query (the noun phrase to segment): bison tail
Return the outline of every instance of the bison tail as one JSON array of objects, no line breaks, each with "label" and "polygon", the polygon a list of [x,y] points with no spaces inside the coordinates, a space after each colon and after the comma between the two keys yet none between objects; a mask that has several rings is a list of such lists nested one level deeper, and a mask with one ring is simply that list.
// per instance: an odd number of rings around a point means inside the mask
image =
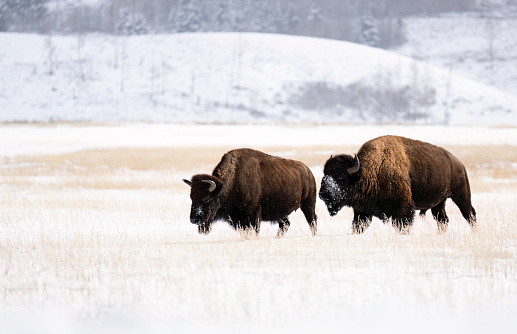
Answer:
[{"label": "bison tail", "polygon": [[467,220],[470,226],[474,229],[477,227],[476,212],[474,208],[474,207],[471,206],[471,211],[470,216]]}]

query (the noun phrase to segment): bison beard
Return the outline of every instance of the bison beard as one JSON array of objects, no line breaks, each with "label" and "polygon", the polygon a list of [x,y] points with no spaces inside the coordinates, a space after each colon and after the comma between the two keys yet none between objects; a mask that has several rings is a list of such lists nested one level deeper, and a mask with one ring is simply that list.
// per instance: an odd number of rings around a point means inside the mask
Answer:
[{"label": "bison beard", "polygon": [[199,233],[206,234],[210,232],[212,223],[216,220],[225,220],[236,229],[246,231],[250,230],[259,233],[261,221],[269,221],[278,222],[279,228],[277,236],[281,236],[287,232],[290,224],[288,215],[300,207],[306,218],[313,235],[315,235],[317,218],[315,213],[316,191],[316,184],[310,169],[301,162],[273,156],[251,149],[236,149],[225,154],[211,175],[205,174],[194,175],[191,180],[182,180],[191,187],[190,197],[192,201],[190,217],[191,223],[197,225]]},{"label": "bison beard", "polygon": [[364,143],[354,158],[348,155],[332,156],[325,164],[319,197],[324,201],[332,217],[344,206],[352,207],[354,211],[354,219],[352,225],[353,233],[362,233],[368,227],[374,215],[386,222],[391,218],[394,228],[404,234],[410,233],[415,210],[421,210],[421,214],[430,209],[438,225],[439,233],[445,233],[449,220],[445,211],[445,203],[448,197],[453,200],[472,228],[476,225],[476,213],[471,204],[471,193],[467,174],[464,166],[457,158],[445,149],[423,142],[396,136],[383,136]]}]

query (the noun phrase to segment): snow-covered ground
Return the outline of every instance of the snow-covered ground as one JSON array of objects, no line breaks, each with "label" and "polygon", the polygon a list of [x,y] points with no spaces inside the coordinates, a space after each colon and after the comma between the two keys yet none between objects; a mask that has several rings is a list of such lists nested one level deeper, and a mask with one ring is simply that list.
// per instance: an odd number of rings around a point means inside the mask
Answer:
[{"label": "snow-covered ground", "polygon": [[[517,193],[514,178],[516,161],[500,161],[496,155],[515,151],[516,128],[421,126],[239,126],[130,124],[121,126],[53,125],[0,125],[0,287],[0,327],[4,333],[225,333],[232,332],[271,333],[324,331],[328,333],[357,332],[437,333],[513,333],[517,325],[517,256],[516,237]],[[351,235],[352,211],[346,208],[331,219],[321,201],[317,200],[318,236],[312,237],[301,212],[291,214],[292,225],[284,239],[275,239],[276,224],[263,223],[258,240],[246,240],[224,223],[216,223],[210,236],[200,236],[188,220],[190,205],[187,186],[180,180],[198,172],[209,172],[228,145],[286,149],[280,155],[296,158],[303,155],[317,162],[310,165],[319,184],[324,160],[342,146],[359,146],[363,140],[390,132],[447,146],[457,146],[458,154],[469,162],[474,206],[478,212],[479,230],[473,234],[455,205],[448,201],[449,229],[445,235],[436,235],[436,224],[429,214],[425,219],[417,218],[411,236],[402,236],[376,219],[364,235]],[[319,152],[319,145],[328,147],[333,151]],[[507,167],[494,173],[500,162]]]},{"label": "snow-covered ground", "polygon": [[99,149],[123,147],[246,147],[255,147],[258,143],[261,147],[288,146],[296,147],[317,146],[359,146],[366,141],[382,135],[399,135],[421,140],[444,146],[451,145],[516,145],[517,128],[507,127],[467,126],[462,127],[446,126],[350,126],[342,125],[308,126],[251,125],[247,126],[231,125],[146,124],[104,125],[99,126],[69,125],[63,124],[59,125],[37,126],[18,124],[14,125],[0,126],[0,156],[61,153],[87,149]]},{"label": "snow-covered ground", "polygon": [[99,35],[53,36],[17,34],[0,34],[0,110],[0,121],[61,121],[116,122],[135,121],[189,123],[307,123],[316,124],[339,123],[398,123],[480,125],[517,125],[517,97],[494,88],[460,77],[446,69],[441,69],[395,53],[345,42],[310,38],[264,34],[205,34],[154,35],[122,37]]}]

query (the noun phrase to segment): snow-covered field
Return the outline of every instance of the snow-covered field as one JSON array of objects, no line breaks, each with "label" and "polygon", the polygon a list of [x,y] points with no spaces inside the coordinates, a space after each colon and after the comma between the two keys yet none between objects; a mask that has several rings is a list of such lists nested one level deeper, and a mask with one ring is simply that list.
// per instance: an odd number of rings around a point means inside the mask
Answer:
[{"label": "snow-covered field", "polygon": [[[408,43],[392,52],[337,41],[263,34],[192,34],[135,36],[73,35],[65,36],[0,33],[0,197],[0,333],[131,333],[324,332],[514,333],[517,326],[517,95],[515,21],[508,19],[481,20],[473,14],[456,14],[430,18],[417,17],[406,20]],[[354,153],[364,141],[385,134],[402,135],[447,147],[465,163],[469,174],[480,229],[473,234],[455,206],[448,202],[449,231],[439,236],[432,217],[417,218],[411,236],[402,236],[376,219],[364,235],[351,235],[352,210],[344,209],[331,220],[321,200],[317,202],[318,236],[312,237],[300,211],[291,215],[292,224],[284,239],[275,239],[277,226],[264,222],[258,239],[247,240],[223,223],[216,224],[210,236],[200,236],[189,220],[189,188],[180,180],[201,172],[210,172],[227,150],[238,147],[251,147],[307,163],[320,183],[324,161],[334,153]],[[344,124],[433,124],[405,126],[342,125]]]},{"label": "snow-covered field", "polygon": [[[517,327],[517,165],[516,128],[391,126],[215,126],[134,124],[121,126],[109,125],[1,125],[0,132],[0,327],[3,333],[130,333],[315,332],[388,332],[513,333]],[[330,154],[341,152],[354,153],[364,140],[388,133],[396,133],[446,146],[466,164],[473,191],[473,204],[478,213],[479,231],[472,233],[456,207],[448,202],[449,229],[445,235],[438,235],[433,218],[416,219],[412,235],[402,236],[376,219],[364,235],[350,235],[351,210],[345,209],[331,219],[321,201],[317,201],[318,235],[313,238],[300,211],[291,215],[292,225],[284,239],[275,239],[277,226],[264,222],[258,240],[247,240],[223,223],[217,223],[209,236],[200,236],[189,221],[189,190],[181,180],[199,172],[210,172],[227,148],[249,146],[308,163],[320,183],[323,164]]]},{"label": "snow-covered field", "polygon": [[78,125],[56,124],[42,126],[22,125],[3,125],[1,129],[0,154],[4,156],[42,154],[68,152],[83,149],[102,149],[124,147],[189,147],[212,146],[228,147],[243,146],[290,146],[294,147],[313,146],[359,146],[367,140],[383,135],[398,135],[417,138],[440,145],[516,145],[517,129],[513,127],[497,127],[475,126],[458,127],[450,126],[357,126],[259,125],[242,126],[236,125],[205,125],[165,124],[143,124],[100,125],[76,124]]},{"label": "snow-covered field", "polygon": [[517,96],[470,80],[454,73],[392,52],[339,41],[267,34],[236,34],[215,33],[131,36],[86,35],[68,36],[55,36],[3,33],[0,37],[0,110],[0,121],[54,122],[59,121],[114,122],[132,121],[190,123],[300,123],[323,124],[399,123],[477,125],[517,125]]}]

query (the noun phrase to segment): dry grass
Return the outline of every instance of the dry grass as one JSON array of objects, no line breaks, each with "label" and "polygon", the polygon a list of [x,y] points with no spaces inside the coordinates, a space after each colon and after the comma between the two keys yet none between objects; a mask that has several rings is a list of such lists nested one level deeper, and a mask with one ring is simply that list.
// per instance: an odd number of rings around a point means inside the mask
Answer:
[{"label": "dry grass", "polygon": [[[178,184],[178,175],[188,179],[193,173],[210,173],[218,162],[223,154],[232,148],[197,148],[127,148],[96,150],[88,150],[70,153],[51,155],[9,157],[4,159],[2,175],[4,176],[4,183],[26,187],[47,187],[50,181],[56,186],[72,188],[80,187],[90,189],[171,189],[171,185]],[[331,152],[340,152],[337,147],[316,147],[302,148],[270,147],[266,149],[258,148],[273,154],[282,154],[288,158],[297,159],[303,161],[310,166],[323,165]],[[314,154],[314,152],[325,152],[325,154]]]},{"label": "dry grass", "polygon": [[[478,211],[480,227],[478,233],[472,233],[454,205],[449,203],[450,228],[445,235],[437,235],[435,222],[430,218],[417,219],[411,236],[399,236],[391,227],[376,220],[364,235],[350,235],[351,211],[346,209],[331,220],[321,202],[317,203],[319,234],[313,239],[300,211],[291,216],[292,226],[285,238],[275,240],[276,226],[264,223],[259,240],[246,240],[223,223],[216,224],[210,236],[199,236],[188,220],[189,204],[188,189],[180,180],[195,173],[210,172],[227,148],[126,148],[106,150],[90,150],[63,154],[4,158],[1,169],[0,202],[0,306],[13,312],[41,309],[65,310],[77,316],[97,320],[122,310],[135,310],[142,315],[176,323],[250,322],[257,324],[286,321],[290,319],[324,321],[331,325],[356,316],[366,316],[373,309],[392,309],[409,310],[420,307],[434,312],[515,307],[517,295],[517,188],[515,184],[517,153],[515,147],[485,146],[447,147],[466,164],[472,184],[474,205]],[[314,169],[318,184],[322,165],[331,153],[356,152],[357,147],[328,147],[269,147],[263,151],[303,161]]]},{"label": "dry grass", "polygon": [[[171,189],[171,186],[178,183],[174,176],[181,175],[188,178],[193,173],[210,173],[225,152],[232,149],[228,147],[208,148],[197,147],[193,148],[181,147],[183,148],[126,148],[95,150],[88,150],[70,153],[52,155],[5,157],[2,169],[4,183],[28,187],[41,185],[46,187],[50,177],[56,186],[69,187],[80,187],[91,189]],[[505,190],[516,185],[513,180],[517,179],[517,149],[513,146],[497,146],[452,146],[446,147],[466,165],[474,192],[492,191],[496,187]],[[356,152],[359,147],[316,146],[296,148],[279,146],[279,147],[256,148],[268,153],[302,161],[315,169],[321,168],[331,154]]]}]

